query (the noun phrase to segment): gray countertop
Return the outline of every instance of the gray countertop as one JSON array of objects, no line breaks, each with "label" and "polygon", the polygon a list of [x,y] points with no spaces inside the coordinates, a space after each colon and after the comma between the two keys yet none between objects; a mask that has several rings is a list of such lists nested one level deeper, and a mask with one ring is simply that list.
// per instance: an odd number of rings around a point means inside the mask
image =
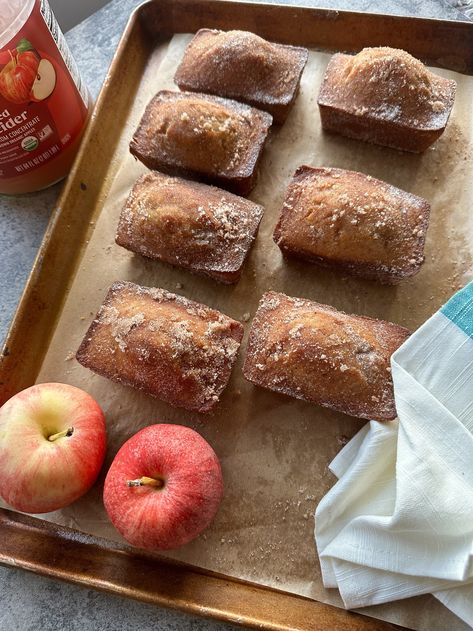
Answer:
[{"label": "gray countertop", "polygon": [[[203,630],[210,631],[232,631],[234,626],[195,618],[163,609],[57,582],[16,569],[0,567],[0,589],[2,604],[0,611],[0,630],[11,631],[41,630],[45,631],[68,630],[95,631],[119,629],[129,629],[173,631]],[[0,197],[0,276],[2,280],[0,288],[0,338],[4,337],[25,283],[52,210],[62,185],[58,184],[43,192],[16,197]],[[130,12],[140,4],[140,0],[114,0],[66,34],[69,44],[92,94],[95,98],[101,87],[111,59]],[[441,0],[285,0],[289,4],[428,17],[444,19],[466,19],[456,8],[466,4],[466,0],[452,0],[451,5]]]}]

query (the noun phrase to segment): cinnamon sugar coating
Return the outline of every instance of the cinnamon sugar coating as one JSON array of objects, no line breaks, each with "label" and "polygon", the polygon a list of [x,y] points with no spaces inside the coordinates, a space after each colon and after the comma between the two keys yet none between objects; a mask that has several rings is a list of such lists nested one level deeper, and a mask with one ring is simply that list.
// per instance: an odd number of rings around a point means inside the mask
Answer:
[{"label": "cinnamon sugar coating", "polygon": [[308,58],[308,52],[306,48],[271,43],[252,33],[238,30],[226,31],[207,29],[200,29],[187,47],[182,61],[175,75],[175,81],[180,89],[207,93],[238,100],[269,112],[277,123],[284,123],[296,97],[302,73]]},{"label": "cinnamon sugar coating", "polygon": [[118,281],[111,286],[103,304],[80,345],[76,358],[84,366],[105,377],[125,385],[140,389],[172,405],[200,412],[208,412],[218,401],[220,395],[226,386],[242,339],[243,328],[240,323],[219,312],[201,304],[161,289],[144,287],[128,282]]},{"label": "cinnamon sugar coating", "polygon": [[418,272],[424,260],[424,243],[430,215],[430,206],[426,200],[362,173],[333,168],[301,166],[297,169],[287,190],[279,221],[274,232],[274,240],[284,253],[327,267],[334,267],[346,272],[388,284],[396,284]]},{"label": "cinnamon sugar coating", "polygon": [[122,211],[117,230],[116,243],[139,254],[187,269],[193,272],[209,276],[223,283],[234,283],[239,280],[245,259],[255,238],[263,212],[263,207],[248,200],[212,186],[165,175],[158,172],[151,172],[140,177],[135,184]]},{"label": "cinnamon sugar coating", "polygon": [[350,415],[370,419],[389,420],[395,418],[396,414],[390,367],[390,356],[409,336],[408,330],[395,324],[366,317],[346,314],[329,306],[303,299],[289,297],[281,293],[270,292],[263,295],[252,324],[243,371],[246,379],[259,386],[300,399],[319,404]]},{"label": "cinnamon sugar coating", "polygon": [[403,50],[386,47],[364,48],[358,55],[335,54],[329,62],[319,94],[318,101],[323,128],[346,136],[411,152],[421,152],[428,148],[444,131],[453,106],[456,89],[455,81],[444,78],[431,72],[418,60]]},{"label": "cinnamon sugar coating", "polygon": [[238,102],[209,95],[182,92],[160,91],[149,103],[130,144],[130,152],[148,167],[173,175],[179,175],[215,184],[241,195],[247,195],[256,184],[257,166],[273,119],[269,114]]}]

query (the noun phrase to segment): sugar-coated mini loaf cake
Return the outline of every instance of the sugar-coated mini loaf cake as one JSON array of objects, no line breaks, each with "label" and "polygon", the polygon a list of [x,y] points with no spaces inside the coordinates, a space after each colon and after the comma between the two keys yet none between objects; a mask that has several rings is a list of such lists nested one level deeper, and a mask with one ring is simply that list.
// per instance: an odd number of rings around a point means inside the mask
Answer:
[{"label": "sugar-coated mini loaf cake", "polygon": [[285,254],[295,256],[326,267],[334,267],[349,273],[389,284],[395,284],[417,273],[423,263],[425,236],[429,222],[430,206],[426,200],[406,192],[384,182],[362,173],[333,168],[302,166],[297,169],[287,190],[279,221],[274,232],[274,240]]},{"label": "sugar-coated mini loaf cake", "polygon": [[148,167],[173,175],[179,175],[215,184],[241,195],[247,195],[256,184],[257,168],[272,120],[271,114],[232,100],[209,95],[184,92],[160,91],[149,103],[130,144],[130,152]]},{"label": "sugar-coated mini loaf cake", "polygon": [[274,391],[321,405],[351,415],[369,419],[388,420],[395,418],[396,414],[390,366],[390,356],[409,336],[409,330],[392,323],[361,316],[346,314],[329,306],[303,299],[289,297],[281,293],[270,292],[263,295],[252,324],[243,371],[246,378],[255,384]]},{"label": "sugar-coated mini loaf cake", "polygon": [[269,112],[277,123],[284,122],[296,98],[302,73],[308,58],[308,50],[304,48],[268,42],[255,34],[239,30],[225,31],[204,28],[198,31],[187,47],[180,65],[175,76],[175,81],[180,89],[207,93],[238,100]]},{"label": "sugar-coated mini loaf cake", "polygon": [[329,62],[319,94],[318,101],[323,129],[350,137],[411,152],[422,152],[435,142],[444,131],[453,106],[456,89],[455,81],[447,79],[431,72],[418,60],[403,50],[386,47],[364,48],[358,55],[335,54]]},{"label": "sugar-coated mini loaf cake", "polygon": [[223,283],[238,283],[246,256],[255,238],[263,212],[262,206],[218,188],[152,171],[140,177],[135,184],[122,211],[117,230],[116,243],[139,254],[187,269],[193,272],[209,276]]},{"label": "sugar-coated mini loaf cake", "polygon": [[243,329],[241,324],[216,310],[161,289],[143,287],[133,283],[120,281],[112,285],[100,310],[88,330],[76,356],[82,365],[111,380],[140,389],[172,405],[200,412],[207,412],[216,404],[228,381],[242,339]]}]

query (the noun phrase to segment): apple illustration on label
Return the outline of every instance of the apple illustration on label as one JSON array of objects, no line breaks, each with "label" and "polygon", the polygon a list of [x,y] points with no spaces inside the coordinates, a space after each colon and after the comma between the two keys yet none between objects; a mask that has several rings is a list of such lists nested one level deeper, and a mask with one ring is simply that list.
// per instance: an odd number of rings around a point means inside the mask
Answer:
[{"label": "apple illustration on label", "polygon": [[95,482],[103,462],[106,444],[105,422],[103,413],[96,401],[87,393],[73,386],[57,383],[37,384],[20,392],[7,401],[0,409],[0,495],[5,502],[17,510],[30,513],[41,513],[53,511],[68,505],[84,494]]},{"label": "apple illustration on label", "polygon": [[223,495],[223,481],[219,460],[210,445],[195,431],[185,426],[169,424],[156,424],[143,429],[129,439],[118,452],[107,474],[104,487],[104,505],[112,523],[128,542],[139,547],[155,550],[173,549],[188,543],[209,526],[217,511]]},{"label": "apple illustration on label", "polygon": [[42,59],[39,63],[36,78],[32,86],[30,95],[31,100],[39,102],[49,97],[52,93],[56,85],[56,72],[52,63],[47,59]]},{"label": "apple illustration on label", "polygon": [[40,52],[36,50],[28,40],[24,38],[17,43],[16,48],[0,52],[0,64],[4,65],[0,72],[0,95],[12,103],[21,104],[33,101],[39,102],[49,97],[52,93],[56,85],[56,70],[49,59],[43,59]]}]

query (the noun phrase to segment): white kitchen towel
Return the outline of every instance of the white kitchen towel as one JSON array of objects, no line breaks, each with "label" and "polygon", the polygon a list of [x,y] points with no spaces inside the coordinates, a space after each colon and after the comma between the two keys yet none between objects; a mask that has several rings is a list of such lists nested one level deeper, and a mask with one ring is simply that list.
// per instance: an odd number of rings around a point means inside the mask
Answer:
[{"label": "white kitchen towel", "polygon": [[391,365],[398,419],[385,423],[371,421],[342,449],[329,466],[339,480],[317,506],[315,535],[325,587],[338,587],[346,608],[356,608],[431,593],[467,623],[473,627],[473,282],[452,297],[448,303],[413,334],[392,356]]}]

